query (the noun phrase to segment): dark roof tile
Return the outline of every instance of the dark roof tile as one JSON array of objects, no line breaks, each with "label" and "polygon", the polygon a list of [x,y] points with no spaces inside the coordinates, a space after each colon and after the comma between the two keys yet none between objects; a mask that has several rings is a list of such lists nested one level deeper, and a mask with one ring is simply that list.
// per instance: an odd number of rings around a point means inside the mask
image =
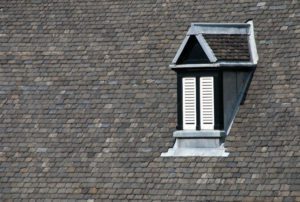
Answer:
[{"label": "dark roof tile", "polygon": [[[81,0],[76,1],[64,0],[55,1],[37,0],[2,0],[0,10],[0,201],[34,200],[75,201],[190,201],[300,201],[299,190],[299,93],[300,64],[299,49],[299,1],[266,0],[260,4],[255,1],[207,1],[183,0],[161,1],[145,0],[141,1]],[[173,145],[174,141],[172,136],[176,123],[176,76],[168,67],[186,33],[191,22],[243,22],[249,18],[253,19],[260,59],[244,104],[240,108],[225,145],[230,154],[228,158],[189,157],[185,158],[161,158],[160,154]],[[246,57],[244,46],[242,56]],[[280,31],[283,26],[289,27]]]},{"label": "dark roof tile", "polygon": [[205,39],[214,53],[218,61],[250,61],[250,57],[248,43],[248,36],[246,35],[239,35],[216,34],[207,34],[203,35]]}]

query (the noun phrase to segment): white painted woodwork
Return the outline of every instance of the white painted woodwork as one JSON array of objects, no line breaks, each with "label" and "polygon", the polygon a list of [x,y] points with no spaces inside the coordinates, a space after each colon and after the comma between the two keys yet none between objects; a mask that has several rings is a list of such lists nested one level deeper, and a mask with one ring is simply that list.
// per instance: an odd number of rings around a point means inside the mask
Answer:
[{"label": "white painted woodwork", "polygon": [[214,128],[214,90],[213,77],[201,77],[200,80],[200,121],[202,131],[204,129],[213,130]]},{"label": "white painted woodwork", "polygon": [[187,77],[182,79],[183,84],[182,82],[183,96],[183,129],[186,130],[195,130],[196,128],[196,79],[193,77]]}]

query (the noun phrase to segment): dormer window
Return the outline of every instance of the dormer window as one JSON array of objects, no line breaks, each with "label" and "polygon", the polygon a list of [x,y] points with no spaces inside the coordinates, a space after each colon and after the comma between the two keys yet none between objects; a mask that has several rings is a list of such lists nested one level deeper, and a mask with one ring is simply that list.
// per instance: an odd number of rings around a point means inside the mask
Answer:
[{"label": "dormer window", "polygon": [[224,24],[198,23],[193,23],[177,52],[170,66],[177,74],[177,105],[178,117],[177,130],[172,134],[176,139],[174,147],[169,149],[168,153],[163,153],[162,156],[227,156],[223,144],[227,135],[228,135],[235,116],[244,99],[258,60],[254,36],[253,22],[250,21],[246,23]]}]

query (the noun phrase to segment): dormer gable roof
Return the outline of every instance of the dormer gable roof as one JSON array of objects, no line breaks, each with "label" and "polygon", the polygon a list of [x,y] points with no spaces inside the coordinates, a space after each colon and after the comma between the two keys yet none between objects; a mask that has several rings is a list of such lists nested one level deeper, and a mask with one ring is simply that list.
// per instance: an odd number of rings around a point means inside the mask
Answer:
[{"label": "dormer gable roof", "polygon": [[[192,23],[191,25],[170,66],[171,68],[194,67],[207,67],[230,66],[256,66],[258,58],[254,35],[253,21],[249,21],[246,23]],[[197,56],[198,54],[198,58],[194,58]]]}]

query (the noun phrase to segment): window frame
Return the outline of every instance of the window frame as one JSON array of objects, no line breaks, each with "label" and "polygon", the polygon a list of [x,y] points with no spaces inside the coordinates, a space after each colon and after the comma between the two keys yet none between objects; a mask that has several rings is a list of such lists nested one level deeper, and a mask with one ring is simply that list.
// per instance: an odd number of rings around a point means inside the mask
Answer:
[{"label": "window frame", "polygon": [[196,80],[196,131],[203,130],[201,128],[200,105],[200,77],[210,77],[210,76],[214,77],[214,122],[215,122],[213,130],[224,130],[224,126],[223,103],[223,75],[222,71],[218,70],[204,69],[203,68],[199,71],[187,71],[186,69],[182,70],[177,70],[177,119],[177,125],[176,130],[184,130],[183,123],[183,92],[182,79],[185,77],[194,77]]}]

